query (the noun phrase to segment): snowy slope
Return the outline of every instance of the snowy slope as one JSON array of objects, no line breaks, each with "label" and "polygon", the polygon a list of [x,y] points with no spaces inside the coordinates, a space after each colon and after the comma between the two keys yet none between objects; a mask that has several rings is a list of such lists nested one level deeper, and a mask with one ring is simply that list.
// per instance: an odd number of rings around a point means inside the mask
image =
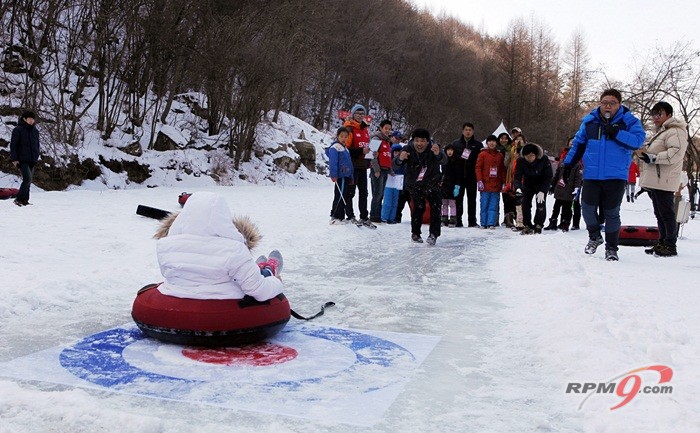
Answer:
[{"label": "snowy slope", "polygon": [[[177,196],[181,191],[208,190],[224,194],[234,214],[250,215],[265,235],[257,254],[279,247],[285,255],[286,293],[297,312],[311,313],[329,299],[338,305],[316,321],[320,325],[442,336],[439,343],[381,420],[371,429],[341,424],[331,418],[321,422],[103,392],[35,382],[0,379],[0,433],[31,432],[298,432],[302,431],[443,432],[700,432],[700,357],[697,262],[700,251],[700,228],[695,220],[686,225],[677,258],[663,259],[646,256],[641,248],[621,247],[619,263],[604,262],[602,255],[584,256],[585,232],[520,236],[507,230],[445,229],[434,248],[411,243],[407,213],[403,224],[368,230],[327,224],[332,191],[330,183],[290,186],[281,182],[273,186],[208,186],[94,191],[34,192],[31,207],[18,208],[9,201],[0,202],[3,276],[0,282],[0,363],[129,322],[134,293],[146,283],[160,280],[152,235],[158,222],[134,215],[138,203],[177,211]],[[660,363],[673,368],[672,395],[640,395],[623,408],[608,410],[623,398],[612,394],[591,397],[579,411],[583,396],[564,393],[569,382],[604,382],[630,370]],[[623,224],[655,224],[647,195],[634,204],[623,203]],[[649,375],[643,378],[652,385],[655,378]]]}]

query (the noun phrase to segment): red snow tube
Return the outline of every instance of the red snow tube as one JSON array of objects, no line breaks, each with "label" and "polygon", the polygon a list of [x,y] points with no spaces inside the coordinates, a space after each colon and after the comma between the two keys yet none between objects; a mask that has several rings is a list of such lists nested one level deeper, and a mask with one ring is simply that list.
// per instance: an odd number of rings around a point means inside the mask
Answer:
[{"label": "red snow tube", "polygon": [[[431,212],[430,204],[426,201],[425,206],[426,204],[425,210],[422,217],[422,224],[430,224],[430,210]],[[414,201],[412,199],[409,204],[412,213],[414,205]]]},{"label": "red snow tube", "polygon": [[19,192],[20,191],[16,188],[0,188],[0,199],[4,199],[15,198]]},{"label": "red snow tube", "polygon": [[653,246],[658,242],[660,234],[657,227],[651,226],[621,226],[619,234],[619,245],[628,246]]},{"label": "red snow tube", "polygon": [[178,202],[183,208],[188,198],[192,195],[191,193],[183,192],[178,197]]},{"label": "red snow tube", "polygon": [[253,343],[273,336],[283,329],[290,318],[290,308],[287,298],[282,294],[265,302],[260,302],[251,297],[247,296],[242,299],[206,300],[179,298],[162,294],[157,288],[158,284],[152,284],[140,290],[133,304],[132,318],[143,333],[150,337],[173,344],[211,347],[238,346]]}]

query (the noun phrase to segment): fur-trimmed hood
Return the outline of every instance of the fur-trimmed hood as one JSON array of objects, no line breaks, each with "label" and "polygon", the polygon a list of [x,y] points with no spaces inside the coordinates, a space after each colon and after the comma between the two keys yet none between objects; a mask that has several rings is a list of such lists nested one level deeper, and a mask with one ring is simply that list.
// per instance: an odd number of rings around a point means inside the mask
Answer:
[{"label": "fur-trimmed hood", "polygon": [[230,212],[223,198],[213,193],[200,192],[192,195],[188,200],[182,212],[169,214],[163,221],[153,237],[158,239],[177,234],[192,234],[204,236],[216,236],[230,238],[244,242],[250,251],[257,246],[262,237],[257,226],[246,216],[231,217]]}]

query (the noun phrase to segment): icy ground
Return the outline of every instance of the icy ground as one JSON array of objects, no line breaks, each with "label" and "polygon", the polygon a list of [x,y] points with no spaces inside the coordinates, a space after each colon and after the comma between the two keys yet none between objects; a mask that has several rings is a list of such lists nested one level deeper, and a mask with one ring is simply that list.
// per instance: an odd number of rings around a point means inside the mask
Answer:
[{"label": "icy ground", "polygon": [[[206,187],[226,196],[233,213],[249,215],[265,235],[256,255],[280,247],[285,257],[285,291],[294,309],[303,313],[315,312],[324,301],[333,300],[338,305],[316,321],[320,325],[442,336],[441,340],[378,424],[369,429],[338,423],[331,418],[321,422],[34,382],[0,379],[0,433],[63,432],[139,432],[148,433],[211,432],[655,432],[700,432],[700,338],[698,259],[700,255],[700,222],[692,221],[685,226],[677,258],[662,259],[645,255],[642,248],[620,247],[620,263],[604,262],[602,250],[593,256],[584,256],[585,231],[522,237],[508,230],[444,229],[435,248],[411,243],[407,210],[402,224],[371,230],[327,224],[332,191],[330,183],[295,187],[265,186]],[[31,207],[18,208],[9,201],[0,202],[0,262],[3,266],[0,281],[0,363],[130,322],[130,308],[137,288],[160,279],[152,236],[158,222],[134,215],[138,203],[175,211],[181,187],[134,190],[106,191],[34,192]],[[583,395],[564,393],[570,382],[605,382],[628,371],[652,365],[666,365],[674,370],[672,395],[639,395],[621,409],[609,410],[623,398],[616,395],[595,395],[578,411]],[[636,204],[623,203],[623,224],[656,225],[646,194]],[[646,384],[654,385],[659,377],[641,374]]]}]

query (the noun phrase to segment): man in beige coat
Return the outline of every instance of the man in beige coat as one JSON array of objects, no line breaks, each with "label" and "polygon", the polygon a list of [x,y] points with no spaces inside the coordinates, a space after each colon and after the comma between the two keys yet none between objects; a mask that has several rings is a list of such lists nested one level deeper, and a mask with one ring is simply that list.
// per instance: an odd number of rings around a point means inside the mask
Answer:
[{"label": "man in beige coat", "polygon": [[651,111],[656,132],[650,141],[643,149],[640,155],[640,159],[643,163],[643,169],[640,180],[640,186],[649,192],[652,202],[660,235],[659,243],[652,248],[646,249],[645,253],[665,257],[677,256],[677,227],[674,202],[674,193],[679,189],[683,161],[688,143],[688,136],[685,122],[673,117],[673,109],[671,105],[663,101],[655,104]]}]

